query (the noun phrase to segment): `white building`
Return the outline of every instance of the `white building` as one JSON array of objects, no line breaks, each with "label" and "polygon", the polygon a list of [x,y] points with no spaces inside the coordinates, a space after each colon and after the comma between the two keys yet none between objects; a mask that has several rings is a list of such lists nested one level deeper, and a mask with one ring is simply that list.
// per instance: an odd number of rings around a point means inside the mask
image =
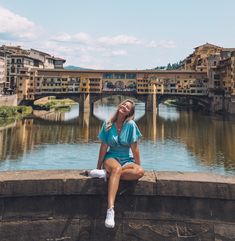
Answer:
[{"label": "white building", "polygon": [[2,94],[3,90],[6,80],[6,65],[5,58],[0,56],[0,94]]}]

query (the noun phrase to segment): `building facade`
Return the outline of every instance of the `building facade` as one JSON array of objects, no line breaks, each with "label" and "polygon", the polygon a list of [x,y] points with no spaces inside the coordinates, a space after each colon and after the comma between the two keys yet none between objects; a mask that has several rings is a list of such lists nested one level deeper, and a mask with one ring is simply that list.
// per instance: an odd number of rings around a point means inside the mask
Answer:
[{"label": "building facade", "polygon": [[68,93],[76,94],[81,93],[98,93],[109,92],[110,94],[121,91],[130,92],[134,92],[138,94],[162,94],[195,95],[207,95],[208,83],[207,75],[205,72],[185,71],[131,71],[113,70],[115,71],[107,70],[89,70],[91,71],[83,70],[78,71],[66,70],[57,70],[33,69],[29,72],[22,69],[20,72],[18,81],[19,85],[17,91],[19,101],[25,99],[34,100],[36,95],[48,95]]},{"label": "building facade", "polygon": [[6,70],[4,87],[6,92],[9,88],[12,92],[16,92],[17,90],[18,83],[17,83],[20,72],[23,69],[25,72],[28,67],[29,72],[31,68],[48,69],[63,69],[63,65],[66,61],[64,59],[55,57],[47,53],[42,52],[34,49],[27,50],[23,49],[19,46],[10,46],[2,45],[0,48],[0,56],[4,57],[6,61]]},{"label": "building facade", "polygon": [[221,52],[223,48],[212,44],[211,44],[208,43],[204,44],[195,48],[194,52],[185,59],[183,65],[182,64],[182,69],[187,70],[193,70],[197,71],[206,72],[208,71],[208,58],[209,56],[213,56],[220,53]]},{"label": "building facade", "polygon": [[6,62],[5,58],[0,56],[0,96],[3,92],[4,87],[6,80]]}]

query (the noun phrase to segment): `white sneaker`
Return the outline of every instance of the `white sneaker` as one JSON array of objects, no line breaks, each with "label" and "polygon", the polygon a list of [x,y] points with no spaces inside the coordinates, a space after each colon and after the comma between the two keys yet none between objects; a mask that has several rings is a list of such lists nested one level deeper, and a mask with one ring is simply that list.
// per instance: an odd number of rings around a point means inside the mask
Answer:
[{"label": "white sneaker", "polygon": [[114,209],[112,208],[108,209],[107,208],[107,213],[105,221],[105,227],[110,228],[114,228],[115,224],[114,217]]},{"label": "white sneaker", "polygon": [[107,173],[105,169],[94,169],[88,172],[88,176],[92,177],[93,178],[103,178],[106,182],[107,178]]}]

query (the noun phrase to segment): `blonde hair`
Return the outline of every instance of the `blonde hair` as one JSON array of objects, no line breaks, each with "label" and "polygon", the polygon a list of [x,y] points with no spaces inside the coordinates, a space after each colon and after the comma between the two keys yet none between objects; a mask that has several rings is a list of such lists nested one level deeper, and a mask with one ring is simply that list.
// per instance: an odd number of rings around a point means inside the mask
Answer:
[{"label": "blonde hair", "polygon": [[106,131],[108,131],[112,126],[112,125],[117,119],[119,111],[119,109],[124,103],[129,102],[133,105],[132,106],[130,112],[126,117],[125,121],[123,122],[129,121],[134,119],[135,111],[135,102],[133,100],[129,99],[126,99],[120,103],[117,108],[117,109],[114,114],[108,121],[106,124]]}]

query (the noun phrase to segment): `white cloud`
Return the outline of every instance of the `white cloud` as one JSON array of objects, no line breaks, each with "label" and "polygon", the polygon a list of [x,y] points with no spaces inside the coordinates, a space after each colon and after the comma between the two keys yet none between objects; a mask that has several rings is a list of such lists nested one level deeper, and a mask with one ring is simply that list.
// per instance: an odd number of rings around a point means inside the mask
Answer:
[{"label": "white cloud", "polygon": [[103,51],[102,54],[103,57],[112,57],[123,56],[127,56],[128,54],[129,53],[125,50],[117,50],[107,49]]},{"label": "white cloud", "polygon": [[175,42],[171,40],[168,41],[162,40],[158,42],[154,41],[150,41],[150,42],[146,44],[146,47],[151,48],[175,48],[176,46]]},{"label": "white cloud", "polygon": [[84,44],[88,44],[92,42],[92,40],[90,36],[86,33],[82,32],[76,34],[71,38],[79,42]]},{"label": "white cloud", "polygon": [[28,40],[36,38],[37,34],[40,30],[40,29],[35,23],[31,21],[26,18],[12,12],[11,11],[0,6],[0,34],[9,35],[15,37],[24,39]]},{"label": "white cloud", "polygon": [[70,37],[72,36],[67,33],[61,33],[51,39],[54,41],[63,42],[71,41],[72,38]]},{"label": "white cloud", "polygon": [[137,39],[137,38],[133,36],[123,35],[119,35],[112,37],[108,37],[106,36],[98,38],[98,42],[102,44],[113,46],[118,45],[133,45],[140,44],[141,42],[141,41]]},{"label": "white cloud", "polygon": [[114,56],[126,56],[127,55],[127,51],[123,50],[113,50],[115,51],[111,51],[111,55]]},{"label": "white cloud", "polygon": [[52,38],[52,41],[61,42],[65,42],[78,43],[86,45],[89,45],[93,43],[92,39],[89,34],[82,32],[80,32],[73,35],[71,35],[67,33],[61,33],[56,36]]}]

